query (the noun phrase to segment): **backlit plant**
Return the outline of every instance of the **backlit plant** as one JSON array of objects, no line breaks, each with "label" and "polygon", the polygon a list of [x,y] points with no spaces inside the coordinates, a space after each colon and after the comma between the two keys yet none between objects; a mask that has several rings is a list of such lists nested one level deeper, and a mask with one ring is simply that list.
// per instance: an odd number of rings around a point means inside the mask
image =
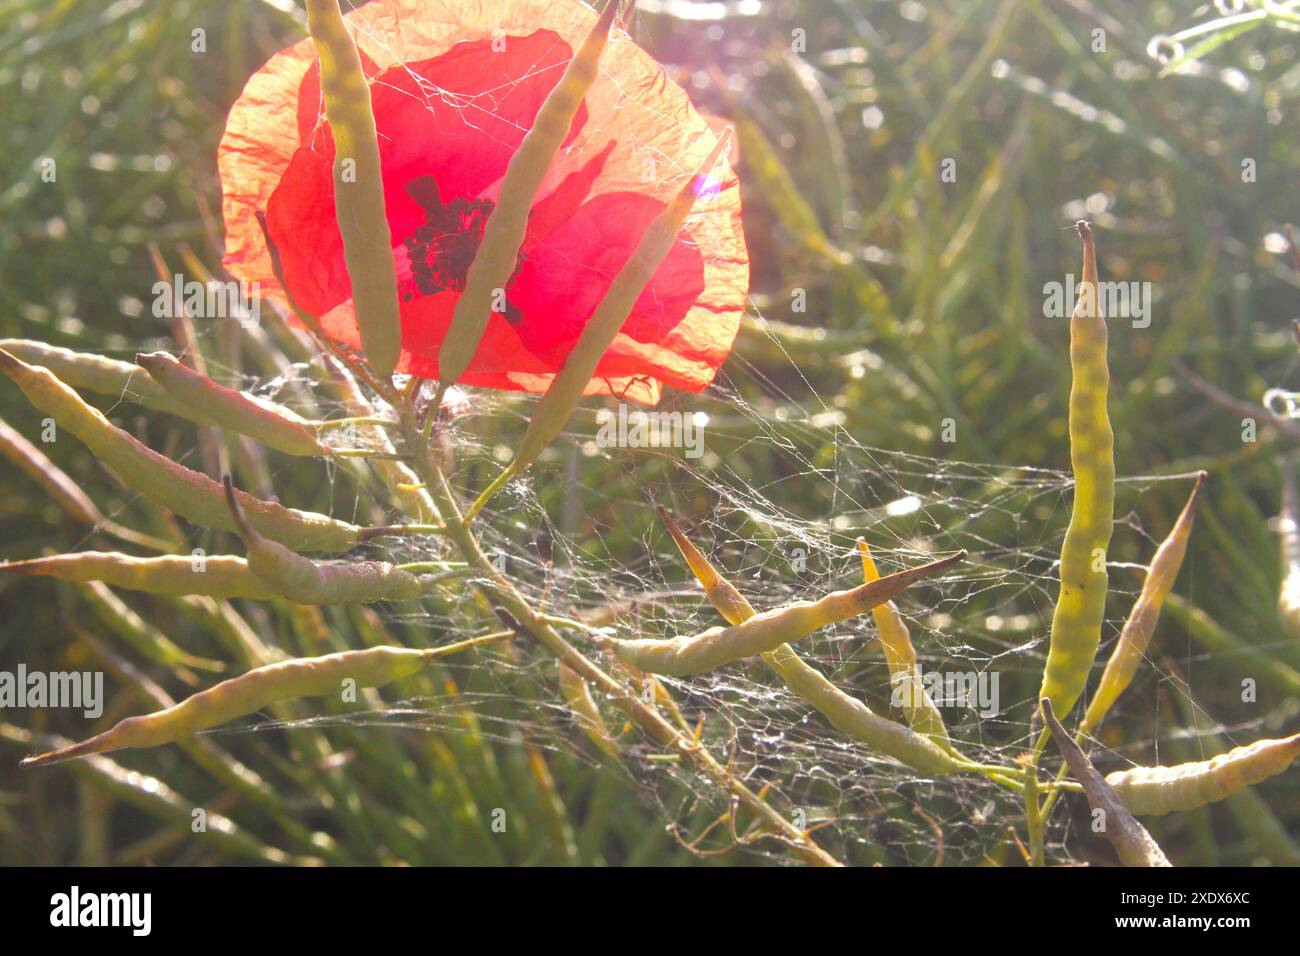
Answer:
[{"label": "backlit plant", "polygon": [[[311,39],[277,55],[251,81],[232,112],[220,153],[229,274],[256,286],[310,343],[319,387],[345,415],[296,410],[223,385],[168,353],[139,354],[134,365],[20,339],[1,342],[0,368],[57,427],[77,437],[122,483],[164,510],[241,543],[243,555],[170,553],[182,539],[167,518],[147,533],[111,522],[23,436],[0,432],[9,454],[26,462],[70,515],[149,554],[92,551],[10,562],[4,572],[49,575],[96,591],[117,627],[159,663],[241,672],[173,704],[153,694],[154,712],[124,718],[81,743],[59,741],[23,762],[33,767],[130,748],[187,745],[250,800],[268,802],[258,775],[195,734],[265,709],[294,722],[297,698],[332,698],[421,676],[420,694],[438,693],[426,670],[451,653],[477,654],[475,667],[510,669],[520,654],[553,659],[552,685],[517,689],[558,699],[605,762],[657,761],[685,768],[725,801],[731,843],[771,844],[803,863],[836,865],[811,826],[738,771],[683,710],[669,682],[758,661],[849,745],[925,774],[998,789],[1022,801],[1027,863],[1049,863],[1043,837],[1060,795],[1080,790],[1115,823],[1107,830],[1123,863],[1160,864],[1165,856],[1133,816],[1196,809],[1287,769],[1300,739],[1262,740],[1213,760],[1098,774],[1080,749],[1138,669],[1187,547],[1201,476],[1152,564],[1099,682],[1082,706],[1102,642],[1116,490],[1105,319],[1101,312],[1092,228],[1082,221],[1083,275],[1070,325],[1072,514],[1060,553],[1059,586],[1042,679],[1025,752],[994,764],[973,756],[924,688],[908,629],[891,601],[910,586],[961,564],[964,550],[880,576],[865,541],[859,545],[865,583],[760,611],[661,508],[662,520],[723,625],[678,637],[638,633],[638,615],[577,606],[551,586],[539,598],[497,562],[477,523],[559,438],[587,394],[656,403],[665,385],[700,392],[725,360],[744,313],[748,269],[729,129],[717,133],[615,24],[618,2],[597,15],[574,4],[516,3],[519,26],[420,19],[421,0],[377,0],[344,17],[336,0],[308,0]],[[246,439],[290,456],[352,467],[364,501],[350,519],[296,509],[213,478],[153,450],[86,402],[78,391],[130,398],[223,436],[224,460],[249,474]],[[357,614],[364,646],[294,657],[249,627],[232,601],[289,603],[303,627],[327,629],[319,607],[466,599],[475,606],[480,629],[426,649],[393,645],[377,615]],[[467,496],[447,478],[457,452],[454,404],[469,386],[539,393],[498,474]],[[872,610],[904,721],[889,720],[803,658],[801,640]],[[233,662],[196,659],[114,604],[107,585],[180,599],[222,635]],[[374,822],[347,783],[327,770],[329,747],[313,726],[291,723],[291,745],[358,833]],[[293,852],[242,844],[252,858],[348,861],[333,839],[297,826],[270,800]],[[542,756],[530,750],[529,767],[557,847],[573,842]],[[402,859],[417,836],[390,821],[381,836],[390,856]],[[634,146],[671,165],[678,175],[638,179]],[[362,559],[376,545],[419,548],[418,561]],[[423,804],[417,788],[395,768],[392,785],[413,814]],[[1067,761],[1055,775],[1040,767],[1054,733]],[[761,153],[764,144],[740,123],[740,148]],[[394,769],[403,754],[384,744],[380,766]],[[871,303],[879,290],[858,278],[854,294]],[[841,259],[829,242],[809,241],[818,254]],[[654,753],[630,753],[629,740],[648,741]],[[359,519],[377,508],[390,514],[381,524]],[[458,754],[433,756],[449,772]]]}]

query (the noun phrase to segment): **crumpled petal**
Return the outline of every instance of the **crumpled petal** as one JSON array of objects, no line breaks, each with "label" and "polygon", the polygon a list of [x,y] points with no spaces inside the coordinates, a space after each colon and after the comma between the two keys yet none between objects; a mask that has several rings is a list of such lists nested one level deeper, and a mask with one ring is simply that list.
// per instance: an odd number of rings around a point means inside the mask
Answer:
[{"label": "crumpled petal", "polygon": [[[511,312],[494,316],[462,384],[544,392],[591,312],[647,224],[707,155],[717,137],[659,65],[617,29],[602,59],[601,72],[537,196],[518,267],[507,290]],[[492,203],[510,155],[597,14],[576,0],[512,0],[491,4],[462,0],[374,0],[348,13],[372,87],[390,225],[396,245],[421,225],[427,212],[407,188],[415,175],[431,175],[443,203],[461,197]],[[226,268],[238,279],[258,283],[263,294],[284,301],[256,216],[261,210],[280,252],[286,281],[299,305],[319,316],[327,333],[348,345],[359,344],[333,205],[333,142],[323,116],[314,46],[305,40],[276,55],[251,78],[229,117],[218,155],[226,230]],[[727,356],[745,308],[749,269],[736,178],[729,167],[721,167],[718,193],[698,205],[587,389],[648,403],[657,401],[664,384],[696,392],[708,385]],[[437,352],[459,293],[452,287],[403,298],[403,351],[398,370],[436,378]],[[411,289],[411,257],[397,245],[399,288]]]}]

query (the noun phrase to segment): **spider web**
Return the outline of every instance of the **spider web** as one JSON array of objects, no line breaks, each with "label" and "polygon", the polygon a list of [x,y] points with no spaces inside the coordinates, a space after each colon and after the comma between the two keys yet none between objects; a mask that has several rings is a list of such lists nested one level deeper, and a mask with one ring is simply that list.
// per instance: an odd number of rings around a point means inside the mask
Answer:
[{"label": "spider web", "polygon": [[[774,367],[733,355],[716,384],[700,397],[669,393],[661,410],[696,415],[704,424],[704,455],[692,460],[679,448],[606,448],[597,443],[596,403],[589,403],[531,472],[504,489],[475,525],[485,546],[529,600],[559,617],[597,622],[618,637],[677,637],[720,624],[655,514],[655,503],[666,506],[698,546],[761,611],[856,585],[863,579],[855,539],[866,537],[883,574],[965,548],[967,560],[898,597],[923,672],[970,676],[995,692],[996,701],[938,700],[954,742],[970,759],[1010,767],[1032,743],[1028,723],[1036,700],[1057,587],[1057,561],[1071,503],[1070,473],[1038,467],[964,461],[875,447],[855,437],[790,356],[779,380],[800,382],[797,396],[779,387]],[[837,730],[754,658],[688,679],[660,678],[705,747],[788,818],[813,831],[819,844],[846,862],[916,865],[1009,862],[1007,827],[1024,820],[1020,797],[979,776],[932,776],[907,767]],[[586,740],[557,687],[555,662],[538,648],[520,641],[486,651],[472,664],[451,657],[441,664],[462,689],[455,696],[407,699],[348,714],[218,731],[237,735],[297,724],[461,733],[465,705],[473,707],[487,739],[562,754],[627,774],[659,819],[700,853],[726,850],[735,841],[727,797],[637,732],[598,694],[596,703],[623,750],[617,762]],[[496,474],[527,419],[531,400],[492,391],[450,396],[443,446],[452,451],[451,483],[467,502]],[[868,703],[876,713],[902,722],[871,616],[865,614],[800,641],[796,651],[844,691]],[[1165,480],[1186,483],[1191,475],[1121,477],[1117,500],[1115,553],[1100,662],[1104,660],[1141,584],[1146,562],[1166,529],[1148,529],[1138,515],[1142,498]],[[393,632],[436,646],[498,629],[463,584],[452,582],[428,600],[380,610]],[[299,364],[278,377],[245,376],[242,386],[290,405],[311,390],[321,416],[350,414],[346,406],[319,397],[309,368]],[[395,562],[454,558],[439,538],[372,544],[367,550]],[[1067,797],[1052,818],[1047,848],[1056,862],[1075,858],[1069,830],[1083,803]],[[1149,709],[1138,682],[1119,703],[1112,720]],[[565,635],[602,666],[616,673],[612,659],[579,631]],[[746,852],[787,861],[779,843],[746,841]],[[365,430],[336,435],[339,446],[356,447],[371,439]],[[761,334],[780,352],[780,340],[757,324],[742,335]],[[329,466],[331,488],[353,465]],[[1153,741],[1131,741],[1125,752],[1139,753]],[[685,173],[665,156],[668,179]],[[750,823],[741,812],[733,820],[738,834]]]},{"label": "spider web", "polygon": [[[724,623],[703,596],[654,511],[656,502],[668,508],[696,544],[761,611],[861,583],[856,537],[868,540],[883,575],[964,548],[966,561],[904,592],[895,602],[907,623],[922,671],[983,682],[976,700],[936,698],[955,744],[977,762],[1011,767],[1032,742],[1027,724],[1036,699],[1057,588],[1057,560],[1071,502],[1072,480],[1067,471],[946,459],[872,447],[848,432],[813,390],[799,403],[750,362],[734,355],[718,382],[702,396],[671,394],[660,409],[704,416],[704,455],[692,460],[679,448],[606,448],[596,442],[598,402],[579,411],[539,465],[504,489],[475,524],[483,545],[530,601],[552,615],[596,623],[618,637],[677,637]],[[935,776],[909,768],[838,731],[755,658],[692,678],[659,678],[705,747],[841,860],[916,865],[1009,862],[1007,827],[1024,819],[1020,796],[977,775]],[[463,732],[463,707],[475,709],[484,737],[508,745],[561,753],[626,774],[679,839],[706,853],[725,850],[748,823],[717,789],[626,724],[623,715],[597,693],[602,716],[623,750],[617,762],[589,742],[558,690],[554,659],[521,641],[470,663],[451,657],[442,663],[461,689],[454,697],[418,698],[301,723]],[[455,450],[450,480],[466,502],[494,475],[526,420],[532,400],[500,392],[451,393],[443,446]],[[800,640],[796,651],[843,690],[901,723],[872,617],[864,615]],[[1191,475],[1121,477],[1117,495],[1115,553],[1140,556],[1110,563],[1110,599],[1099,662],[1104,660],[1139,589],[1148,559],[1166,529],[1146,529],[1137,513],[1142,497],[1163,481],[1187,482]],[[433,646],[500,629],[461,582],[452,582],[429,601],[380,608],[391,629]],[[372,553],[397,562],[452,559],[454,555],[436,538],[374,543]],[[1048,850],[1057,861],[1072,859],[1071,816],[1087,806],[1068,797],[1053,815]],[[618,676],[616,663],[580,631],[565,635],[601,666]],[[1111,719],[1151,709],[1141,695],[1146,676],[1120,700]],[[280,399],[291,378],[245,381],[255,392]],[[780,843],[746,842],[747,852],[787,859]],[[1153,741],[1138,739],[1124,749],[1136,756]],[[289,725],[271,720],[233,734]],[[784,411],[777,417],[767,407],[775,397]],[[763,408],[745,396],[765,392]],[[364,437],[343,433],[339,445]],[[1056,768],[1051,747],[1044,767]]]}]

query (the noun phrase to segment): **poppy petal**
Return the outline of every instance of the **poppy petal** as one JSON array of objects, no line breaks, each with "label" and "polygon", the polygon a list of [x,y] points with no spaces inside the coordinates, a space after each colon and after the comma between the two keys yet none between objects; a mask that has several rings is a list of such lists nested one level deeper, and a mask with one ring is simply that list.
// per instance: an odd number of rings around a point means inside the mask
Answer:
[{"label": "poppy petal", "polygon": [[[380,153],[389,226],[395,240],[410,234],[424,221],[424,212],[406,187],[415,178],[432,177],[444,197],[477,196],[501,178],[511,157],[571,54],[570,48],[551,31],[538,31],[524,38],[511,38],[502,51],[493,49],[493,41],[462,42],[443,56],[387,69],[372,82],[372,106],[380,133]],[[280,253],[285,278],[299,306],[321,317],[352,295],[333,200],[334,142],[323,119],[293,156],[267,206],[267,228]],[[311,68],[303,78],[306,86],[319,72]],[[578,129],[586,117],[581,112],[573,126]],[[311,99],[300,92],[299,103]]]},{"label": "poppy petal", "polygon": [[[372,86],[390,226],[397,244],[422,227],[429,212],[408,186],[429,175],[444,210],[489,210],[510,155],[597,14],[576,0],[510,0],[490,5],[471,0],[373,0],[348,13]],[[580,116],[539,191],[518,269],[509,289],[511,313],[494,317],[464,384],[544,391],[589,307],[653,211],[662,208],[717,139],[675,82],[622,32],[615,30]],[[231,112],[219,152],[229,271],[273,298],[282,298],[256,215],[264,211],[296,301],[319,316],[328,334],[355,345],[350,292],[333,210],[333,140],[320,114],[314,47],[308,39],[276,55],[252,77]],[[672,252],[652,280],[588,389],[653,403],[665,383],[695,391],[707,385],[728,352],[745,307],[748,269],[735,176],[726,168],[717,193],[691,216]],[[401,303],[404,351],[398,370],[433,375],[438,347],[457,294],[456,283],[428,284],[429,263],[398,246],[396,258],[409,286],[421,277],[426,291]],[[451,273],[475,247],[472,232],[451,243],[452,260],[432,264]],[[565,267],[566,283],[537,274],[542,262]]]}]

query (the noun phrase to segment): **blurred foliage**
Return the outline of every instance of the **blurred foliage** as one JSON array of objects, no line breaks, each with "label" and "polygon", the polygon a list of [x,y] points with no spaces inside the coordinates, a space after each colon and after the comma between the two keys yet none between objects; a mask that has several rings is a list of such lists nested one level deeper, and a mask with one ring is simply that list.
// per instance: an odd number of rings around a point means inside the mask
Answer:
[{"label": "blurred foliage", "polygon": [[[1043,316],[1043,288],[1077,262],[1077,239],[1062,227],[1082,217],[1097,223],[1102,278],[1154,284],[1151,327],[1111,322],[1112,413],[1120,475],[1173,474],[1204,467],[1212,471],[1178,593],[1246,648],[1300,667],[1300,646],[1284,634],[1274,610],[1280,573],[1272,524],[1280,496],[1277,454],[1291,443],[1264,427],[1256,444],[1243,444],[1240,416],[1205,399],[1177,376],[1180,363],[1232,395],[1256,402],[1269,386],[1299,386],[1290,320],[1300,315],[1300,275],[1291,268],[1280,236],[1300,194],[1298,34],[1264,21],[1200,52],[1165,77],[1148,45],[1207,19],[1204,4],[1113,0],[956,0],[894,4],[854,0],[694,3],[646,0],[632,32],[707,109],[737,122],[756,307],[726,370],[729,383],[767,421],[827,410],[862,444],[935,457],[1066,469],[1066,322]],[[15,0],[0,10],[0,333],[123,356],[169,344],[166,321],[152,317],[150,242],[176,260],[184,243],[215,269],[220,257],[215,153],[225,113],[248,75],[272,53],[302,36],[301,14],[286,2]],[[294,731],[359,759],[346,774],[327,764],[283,765],[261,734],[223,740],[220,745],[317,798],[262,801],[173,747],[150,756],[148,765],[185,795],[244,821],[236,838],[188,841],[188,807],[89,764],[73,772],[18,774],[19,746],[0,745],[0,863],[268,861],[268,849],[341,862],[691,862],[626,777],[556,753],[545,758],[578,833],[567,838],[530,753],[472,730],[418,735],[398,746],[360,728]],[[0,663],[52,668],[86,666],[92,645],[71,638],[91,613],[69,590],[41,580],[0,590]],[[89,546],[20,473],[0,471],[0,518],[6,558]],[[1206,714],[1233,727],[1256,717],[1241,701],[1237,656],[1201,645],[1185,613],[1167,613],[1157,640],[1197,662],[1193,695]],[[1247,863],[1266,852],[1228,811],[1214,807],[1191,825],[1152,828],[1176,862]],[[366,613],[271,609],[250,614],[257,628],[303,650],[350,644]],[[493,841],[466,815],[515,782],[538,791],[532,825],[555,838]],[[619,533],[620,483],[656,476],[588,473],[578,483],[607,489],[583,507],[604,532],[584,545],[618,554],[641,546],[635,532]],[[781,467],[717,398],[704,403],[745,452],[728,463],[756,480]],[[113,515],[123,492],[72,442],[48,450]],[[192,447],[194,433],[123,404],[114,417],[161,449]],[[186,646],[214,650],[200,616],[169,602],[150,601],[151,619],[167,633],[194,631]],[[1157,704],[1136,712],[1121,739],[1158,739],[1178,709],[1153,680]],[[1186,490],[1172,483],[1140,498],[1143,527],[1168,528]],[[1292,836],[1300,834],[1300,784],[1294,775],[1268,785],[1269,801]],[[33,435],[32,414],[12,387],[0,389],[0,415]],[[279,491],[296,505],[330,509],[328,492],[308,483]],[[828,503],[786,489],[780,506],[809,517]],[[25,714],[19,725],[79,735],[57,715]],[[569,490],[560,482],[537,490],[552,513],[564,511]],[[1112,560],[1145,562],[1150,550],[1130,536]],[[128,713],[139,704],[125,689],[109,700],[112,713]],[[428,642],[418,628],[394,626],[397,640]],[[335,834],[325,849],[293,823]],[[42,182],[42,159],[57,163],[57,181]],[[192,53],[194,30],[206,30],[207,52]],[[946,418],[956,420],[956,443],[940,440]],[[151,670],[175,697],[188,688]],[[830,435],[816,464],[834,466]]]}]

